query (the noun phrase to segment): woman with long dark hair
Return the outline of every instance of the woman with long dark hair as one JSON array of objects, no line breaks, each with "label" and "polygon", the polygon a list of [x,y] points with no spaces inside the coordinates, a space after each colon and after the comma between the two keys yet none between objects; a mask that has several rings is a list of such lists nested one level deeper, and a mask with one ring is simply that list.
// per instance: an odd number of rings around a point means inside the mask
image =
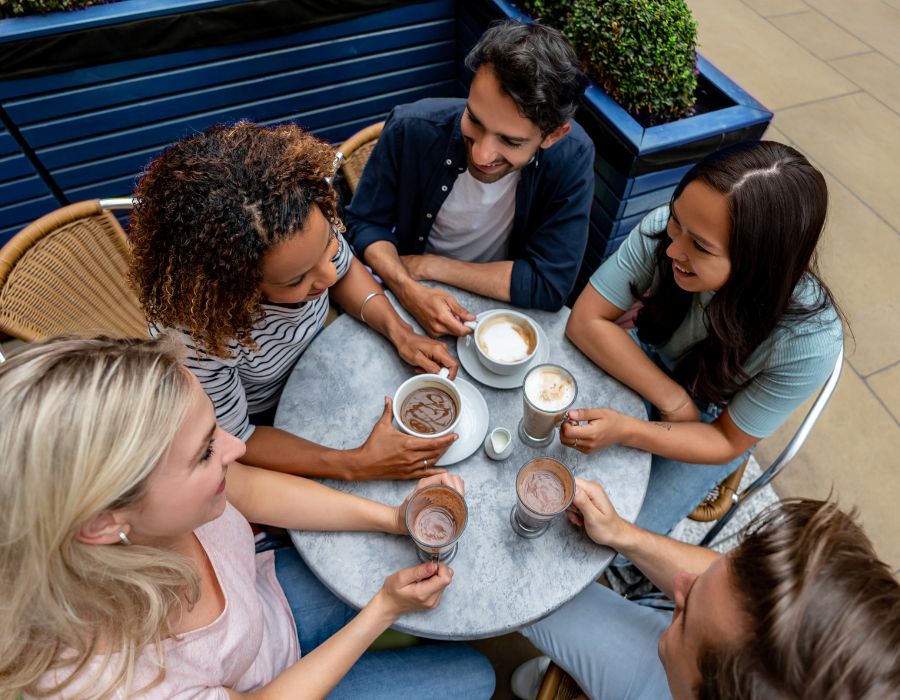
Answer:
[{"label": "woman with long dark hair", "polygon": [[[640,394],[649,405],[649,420],[632,419],[607,408],[575,409],[560,434],[562,443],[586,453],[620,443],[654,453],[649,487],[638,523],[657,532],[667,532],[696,506],[709,490],[737,468],[753,445],[771,433],[828,378],[843,342],[840,316],[830,293],[817,274],[815,252],[826,218],[827,190],[823,176],[802,154],[783,144],[765,141],[741,143],[709,155],[682,177],[670,204],[648,214],[615,254],[597,270],[573,307],[566,335],[602,369]],[[622,315],[636,306],[635,330],[626,330]]]}]

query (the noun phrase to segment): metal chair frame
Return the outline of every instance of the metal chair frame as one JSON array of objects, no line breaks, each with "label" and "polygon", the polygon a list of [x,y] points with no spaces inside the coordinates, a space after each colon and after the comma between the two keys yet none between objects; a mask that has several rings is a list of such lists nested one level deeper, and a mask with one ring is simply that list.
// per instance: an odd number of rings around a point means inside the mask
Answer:
[{"label": "metal chair frame", "polygon": [[768,484],[784,469],[800,450],[831,398],[840,378],[843,366],[844,350],[842,346],[838,354],[833,371],[819,393],[795,434],[775,460],[750,484],[742,491],[732,494],[732,505],[700,542],[700,546],[709,546],[734,515],[742,503]]}]

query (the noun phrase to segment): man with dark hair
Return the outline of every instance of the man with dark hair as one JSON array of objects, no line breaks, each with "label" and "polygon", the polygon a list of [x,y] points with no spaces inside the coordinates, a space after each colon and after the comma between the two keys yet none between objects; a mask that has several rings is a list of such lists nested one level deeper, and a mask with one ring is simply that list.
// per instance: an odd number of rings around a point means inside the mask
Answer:
[{"label": "man with dark hair", "polygon": [[[583,527],[591,539],[627,555],[676,605],[671,615],[626,600],[596,584],[551,615],[521,632],[566,670],[591,698],[642,699],[677,698],[764,700],[812,698],[819,700],[881,700],[900,698],[900,586],[855,521],[830,502],[792,499],[768,510],[750,524],[740,545],[725,555],[646,531],[620,518],[599,484],[577,480],[577,493],[568,518]],[[519,698],[534,697],[546,659],[536,659],[520,667],[513,675],[513,689]]]},{"label": "man with dark hair", "polygon": [[377,273],[430,335],[463,335],[471,331],[462,322],[475,318],[448,293],[419,284],[422,279],[438,281],[522,307],[558,310],[573,288],[585,248],[593,188],[593,143],[572,119],[586,84],[575,54],[558,31],[539,25],[506,21],[491,26],[468,55],[465,65],[475,73],[467,99],[427,99],[392,110],[345,215],[350,239],[358,255]]}]

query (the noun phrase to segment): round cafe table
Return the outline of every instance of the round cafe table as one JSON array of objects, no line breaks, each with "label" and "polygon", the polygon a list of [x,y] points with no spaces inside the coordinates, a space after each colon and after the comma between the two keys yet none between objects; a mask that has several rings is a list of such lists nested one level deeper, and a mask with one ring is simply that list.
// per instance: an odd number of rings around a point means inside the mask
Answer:
[{"label": "round cafe table", "polygon": [[[613,558],[613,551],[595,544],[562,516],[538,539],[522,539],[510,529],[509,514],[516,500],[515,479],[518,469],[530,459],[544,455],[560,460],[580,477],[600,481],[621,515],[633,522],[642,504],[650,472],[650,454],[618,445],[588,456],[560,444],[558,438],[547,448],[533,449],[521,444],[516,431],[522,412],[522,389],[495,389],[479,383],[460,368],[459,374],[478,388],[489,408],[489,428],[506,427],[513,434],[514,450],[506,462],[491,461],[480,446],[472,455],[447,469],[463,476],[469,519],[452,566],[455,576],[437,609],[403,615],[393,628],[432,639],[461,640],[495,636],[514,630],[546,616],[595,581]],[[276,414],[275,425],[312,441],[341,450],[356,447],[365,440],[383,409],[383,400],[415,371],[398,357],[390,342],[345,313],[323,331],[296,365],[285,388]],[[411,538],[379,533],[291,531],[296,548],[319,579],[343,601],[361,609],[380,588],[385,577],[399,569],[419,564]],[[548,361],[562,365],[575,376],[578,386],[577,407],[608,406],[628,415],[645,417],[644,404],[636,394],[603,373],[563,336],[569,309],[558,312],[526,311],[542,327],[551,343]],[[329,486],[388,504],[398,505],[413,488],[415,481],[376,481],[342,482],[328,480]],[[459,290],[452,290],[461,304],[474,313],[508,305]],[[412,323],[410,316],[390,297],[399,313]],[[451,352],[456,356],[456,339],[446,339]]]}]

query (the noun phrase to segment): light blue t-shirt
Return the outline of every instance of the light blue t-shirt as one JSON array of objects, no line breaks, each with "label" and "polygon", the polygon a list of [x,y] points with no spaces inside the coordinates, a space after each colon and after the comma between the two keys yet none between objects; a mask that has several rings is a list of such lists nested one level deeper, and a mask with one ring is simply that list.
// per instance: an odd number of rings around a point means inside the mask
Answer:
[{"label": "light blue t-shirt", "polygon": [[[728,401],[728,412],[737,427],[749,435],[761,439],[773,433],[791,413],[825,382],[833,369],[843,341],[841,322],[833,306],[830,304],[816,314],[804,319],[784,318],[744,363],[744,370],[752,380]],[[627,310],[638,300],[631,292],[632,283],[638,290],[649,290],[657,284],[654,253],[657,241],[645,234],[661,232],[667,225],[670,210],[667,205],[650,212],[632,231],[616,252],[595,271],[590,280],[593,287],[606,299],[620,309]],[[669,369],[674,369],[692,347],[708,335],[704,310],[715,292],[696,293],[684,320],[666,344],[655,349]],[[804,276],[794,290],[794,299],[804,305],[814,305],[823,291],[813,278]]]}]

